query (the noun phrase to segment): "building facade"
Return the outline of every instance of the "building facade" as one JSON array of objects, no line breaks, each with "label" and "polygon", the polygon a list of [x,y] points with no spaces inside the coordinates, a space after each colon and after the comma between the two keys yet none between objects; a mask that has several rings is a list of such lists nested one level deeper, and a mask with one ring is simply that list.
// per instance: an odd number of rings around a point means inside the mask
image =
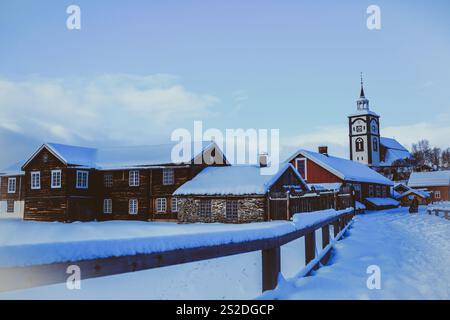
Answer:
[{"label": "building facade", "polygon": [[208,165],[227,165],[224,155],[214,142],[203,142],[199,150],[194,150],[193,156],[184,162],[172,163],[171,155],[174,144],[150,146],[98,149],[56,144],[45,144],[38,149],[22,167],[25,175],[23,180],[24,196],[24,219],[46,221],[78,221],[101,220],[173,220],[177,218],[178,202],[172,195],[176,188],[192,178]]},{"label": "building facade", "polygon": [[19,172],[12,172],[10,173],[6,173],[0,174],[0,218],[22,218],[24,213],[24,187],[23,183],[24,177],[23,173]]},{"label": "building facade", "polygon": [[423,190],[429,193],[431,197],[432,202],[446,201],[450,201],[450,171],[445,171],[418,172],[412,173],[408,181],[408,186],[416,189]]}]

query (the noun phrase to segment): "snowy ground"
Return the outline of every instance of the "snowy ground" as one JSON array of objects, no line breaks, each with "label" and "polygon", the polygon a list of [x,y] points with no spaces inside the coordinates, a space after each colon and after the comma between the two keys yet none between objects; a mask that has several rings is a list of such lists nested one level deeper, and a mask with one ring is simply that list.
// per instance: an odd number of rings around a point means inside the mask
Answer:
[{"label": "snowy ground", "polygon": [[[357,217],[353,227],[349,232],[349,236],[337,245],[330,265],[324,267],[318,270],[313,277],[298,279],[291,279],[282,283],[278,289],[265,295],[266,298],[291,299],[450,299],[450,221],[446,220],[441,217],[427,215],[423,206],[418,215],[411,215],[407,213],[407,208],[395,209],[370,213]],[[366,283],[369,276],[366,272],[369,265],[376,265],[380,267],[381,275],[381,289],[368,290]]]},{"label": "snowy ground", "polygon": [[[304,266],[304,240],[300,239],[282,247],[282,272],[287,281],[283,281],[277,290],[268,293],[263,297],[288,299],[450,299],[450,221],[434,216],[426,215],[423,207],[418,215],[409,215],[406,208],[364,214],[357,217],[346,238],[338,243],[330,264],[318,270],[313,277],[298,279],[294,277]],[[48,286],[0,294],[0,299],[251,299],[260,296],[261,280],[261,256],[259,252],[240,255],[102,278],[82,280],[82,290],[67,290],[65,284]],[[365,270],[371,265],[378,265],[381,269],[381,290],[369,290],[366,285],[368,275]],[[320,233],[316,234],[320,242]]]}]

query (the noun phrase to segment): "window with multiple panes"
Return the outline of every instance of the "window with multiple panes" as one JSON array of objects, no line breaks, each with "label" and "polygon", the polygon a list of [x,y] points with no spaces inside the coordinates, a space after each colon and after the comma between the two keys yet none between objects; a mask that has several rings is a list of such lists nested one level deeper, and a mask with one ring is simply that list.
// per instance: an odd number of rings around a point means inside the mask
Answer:
[{"label": "window with multiple panes", "polygon": [[112,212],[112,199],[104,199],[103,208],[103,212],[106,214],[111,214]]},{"label": "window with multiple panes", "polygon": [[8,193],[15,193],[16,191],[16,178],[8,178]]},{"label": "window with multiple panes", "polygon": [[104,177],[104,186],[107,188],[111,188],[113,185],[113,175],[111,174],[105,174]]},{"label": "window with multiple panes", "polygon": [[84,171],[78,170],[76,173],[76,188],[81,189],[87,189],[88,187],[88,171]]},{"label": "window with multiple panes", "polygon": [[163,185],[170,185],[174,184],[174,169],[169,168],[167,169],[163,169]]},{"label": "window with multiple panes", "polygon": [[369,185],[369,197],[374,197],[374,189],[373,185]]},{"label": "window with multiple panes", "polygon": [[174,197],[171,200],[171,211],[174,212],[178,212],[178,199]]},{"label": "window with multiple panes", "polygon": [[133,170],[129,171],[129,186],[139,186],[140,181],[139,178],[139,171],[137,170]]},{"label": "window with multiple panes", "polygon": [[167,207],[166,198],[157,198],[156,201],[156,208],[157,212],[166,212]]},{"label": "window with multiple panes", "polygon": [[31,172],[31,189],[40,189],[40,172]]},{"label": "window with multiple panes", "polygon": [[435,191],[435,199],[440,199],[441,197],[441,192],[439,191]]},{"label": "window with multiple panes", "polygon": [[12,200],[7,200],[7,213],[14,213],[14,201]]},{"label": "window with multiple panes", "polygon": [[376,186],[376,197],[381,197],[381,187],[380,186]]},{"label": "window with multiple panes", "polygon": [[387,197],[387,188],[388,187],[384,186],[382,188],[382,197]]},{"label": "window with multiple panes", "polygon": [[52,170],[51,173],[51,188],[61,188],[61,170]]},{"label": "window with multiple panes", "polygon": [[201,217],[207,217],[211,216],[211,200],[200,200],[199,206],[199,210],[198,215]]},{"label": "window with multiple panes", "polygon": [[306,180],[307,178],[307,159],[303,158],[297,158],[296,161],[296,166],[297,170],[302,177]]},{"label": "window with multiple panes", "polygon": [[136,199],[130,199],[129,202],[129,214],[135,215],[138,214],[138,200]]},{"label": "window with multiple panes", "polygon": [[238,201],[236,200],[227,200],[226,203],[226,215],[227,219],[237,219],[238,217]]}]

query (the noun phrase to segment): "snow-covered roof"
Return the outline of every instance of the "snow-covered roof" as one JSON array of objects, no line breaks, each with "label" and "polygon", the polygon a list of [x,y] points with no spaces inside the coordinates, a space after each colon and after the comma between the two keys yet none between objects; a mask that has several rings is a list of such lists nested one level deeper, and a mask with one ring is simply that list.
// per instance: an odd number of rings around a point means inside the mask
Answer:
[{"label": "snow-covered roof", "polygon": [[396,140],[392,138],[380,137],[380,144],[386,149],[384,159],[380,164],[382,166],[391,166],[393,162],[399,160],[403,160],[411,158],[411,155],[409,151]]},{"label": "snow-covered roof", "polygon": [[421,172],[415,172],[411,173],[408,183],[408,187],[416,187],[439,186],[450,186],[450,172],[448,169],[447,171],[443,171]]},{"label": "snow-covered roof", "polygon": [[366,198],[366,201],[370,203],[375,206],[397,206],[400,204],[399,201],[396,200],[392,198]]},{"label": "snow-covered roof", "polygon": [[393,186],[393,182],[382,175],[371,169],[367,166],[353,161],[319,153],[301,149],[292,155],[287,161],[287,163],[301,155],[317,164],[335,175],[345,181],[356,182],[374,183]]},{"label": "snow-covered roof", "polygon": [[[24,166],[26,166],[30,160],[44,148],[46,148],[60,160],[67,165],[86,168],[107,169],[111,170],[161,165],[173,164],[172,157],[172,151],[177,143],[171,143],[156,145],[100,148],[99,149],[52,143],[46,143],[32,155]],[[186,150],[191,150],[191,161],[210,148],[215,148],[223,155],[217,146],[213,141],[204,141],[198,143],[194,142],[180,145]]]},{"label": "snow-covered roof", "polygon": [[409,189],[409,190],[403,193],[396,196],[394,197],[397,199],[401,198],[401,197],[409,195],[414,194],[423,198],[429,198],[430,196],[430,194],[429,193],[425,191],[412,188]]},{"label": "snow-covered roof", "polygon": [[343,183],[323,183],[317,184],[319,183],[315,183],[313,184],[308,184],[309,187],[318,190],[338,190],[341,188],[342,184]]},{"label": "snow-covered roof", "polygon": [[205,168],[195,177],[178,188],[174,193],[174,195],[254,195],[263,195],[267,193],[272,185],[277,181],[286,170],[292,170],[300,180],[298,181],[307,188],[306,184],[291,164],[284,164],[276,174],[272,175],[262,175],[260,166],[254,165],[240,165],[232,166],[210,167]]},{"label": "snow-covered roof", "polygon": [[26,174],[21,170],[21,162],[19,162],[0,170],[0,176],[15,176],[22,175]]}]

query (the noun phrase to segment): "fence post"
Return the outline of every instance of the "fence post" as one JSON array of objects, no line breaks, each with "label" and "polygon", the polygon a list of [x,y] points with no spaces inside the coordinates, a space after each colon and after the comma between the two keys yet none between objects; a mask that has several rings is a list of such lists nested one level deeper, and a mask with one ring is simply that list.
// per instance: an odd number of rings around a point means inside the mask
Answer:
[{"label": "fence post", "polygon": [[291,192],[287,191],[287,205],[286,203],[287,210],[286,208],[287,214],[287,219],[289,222],[290,218],[290,193]]},{"label": "fence post", "polygon": [[312,232],[305,235],[305,265],[306,265],[315,258],[315,231]]},{"label": "fence post", "polygon": [[334,237],[335,239],[340,231],[339,225],[340,226],[338,219],[333,222]]},{"label": "fence post", "polygon": [[275,289],[277,285],[278,277],[281,270],[280,265],[280,247],[273,248],[262,250],[262,288],[263,292],[269,290]]},{"label": "fence post", "polygon": [[[325,249],[330,242],[330,229],[328,224],[322,227],[322,248]],[[331,253],[331,251],[329,251],[323,258],[321,262],[323,263],[321,264],[327,264],[328,261]]]}]

